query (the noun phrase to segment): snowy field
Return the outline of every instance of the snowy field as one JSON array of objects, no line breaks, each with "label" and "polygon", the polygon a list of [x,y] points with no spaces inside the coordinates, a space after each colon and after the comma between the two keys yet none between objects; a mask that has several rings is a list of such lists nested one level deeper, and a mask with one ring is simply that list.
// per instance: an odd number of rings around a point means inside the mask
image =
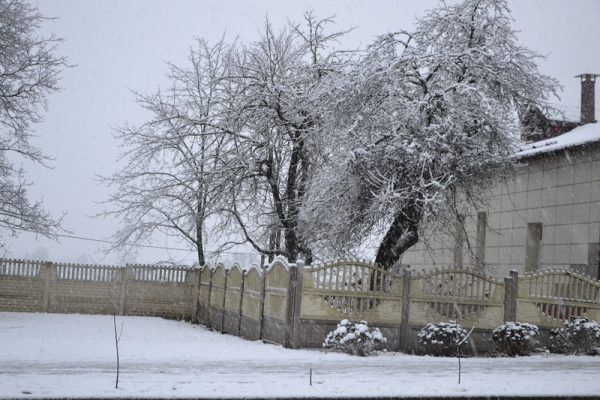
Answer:
[{"label": "snowy field", "polygon": [[[0,398],[71,397],[190,397],[353,396],[460,395],[496,395],[509,394],[532,395],[600,395],[600,358],[550,355],[519,358],[477,358],[463,359],[462,384],[457,383],[457,359],[412,356],[390,353],[368,358],[362,358],[314,350],[288,350],[278,346],[249,341],[209,331],[201,326],[155,318],[135,317],[117,317],[124,325],[120,344],[121,360],[120,389],[114,389],[115,357],[112,317],[75,315],[19,313],[0,313]],[[311,387],[308,373],[312,367],[313,373]]]}]

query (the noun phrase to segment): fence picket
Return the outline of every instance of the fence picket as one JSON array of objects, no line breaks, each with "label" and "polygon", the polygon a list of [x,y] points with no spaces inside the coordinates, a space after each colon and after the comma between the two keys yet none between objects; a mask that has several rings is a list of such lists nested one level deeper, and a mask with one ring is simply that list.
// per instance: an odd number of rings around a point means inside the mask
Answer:
[{"label": "fence picket", "polygon": [[[107,282],[117,280],[118,271],[125,267],[115,266],[82,264],[66,263],[55,263],[56,277],[60,280],[100,282]],[[131,278],[135,280],[154,282],[177,283],[186,283],[188,278],[189,272],[194,270],[194,268],[184,267],[159,267],[151,266],[129,265]],[[40,271],[45,262],[29,260],[7,259],[0,259],[0,275],[5,276],[30,277],[35,278],[40,277]]]}]

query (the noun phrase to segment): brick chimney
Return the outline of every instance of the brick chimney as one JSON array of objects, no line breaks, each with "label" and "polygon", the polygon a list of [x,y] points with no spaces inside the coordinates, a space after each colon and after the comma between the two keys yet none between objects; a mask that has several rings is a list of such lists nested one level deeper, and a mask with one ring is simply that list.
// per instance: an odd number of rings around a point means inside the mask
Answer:
[{"label": "brick chimney", "polygon": [[585,73],[575,76],[581,79],[581,124],[593,123],[596,122],[595,113],[595,83],[596,77],[600,76],[600,75],[596,74]]}]

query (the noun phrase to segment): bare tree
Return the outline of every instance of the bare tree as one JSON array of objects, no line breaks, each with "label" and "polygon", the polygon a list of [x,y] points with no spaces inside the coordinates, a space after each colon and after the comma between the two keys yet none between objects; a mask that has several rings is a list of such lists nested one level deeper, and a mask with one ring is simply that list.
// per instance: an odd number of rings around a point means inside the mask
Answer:
[{"label": "bare tree", "polygon": [[117,323],[116,314],[113,310],[113,329],[115,345],[116,355],[116,371],[115,384],[115,388],[118,389],[120,370],[119,344],[123,330],[123,323],[122,321],[120,331],[117,330]]},{"label": "bare tree", "polygon": [[480,204],[482,192],[493,179],[511,173],[513,164],[511,159],[520,130],[518,111],[531,104],[547,109],[546,99],[556,91],[556,81],[539,73],[536,63],[538,55],[517,44],[506,0],[466,0],[454,5],[442,4],[417,21],[415,32],[399,32],[381,36],[369,48],[363,58],[333,86],[332,94],[338,103],[328,109],[331,157],[312,184],[305,209],[308,232],[324,252],[347,252],[375,234],[380,240],[375,262],[387,268],[400,260],[403,253],[418,241],[422,225],[459,208],[457,204]]},{"label": "bare tree", "polygon": [[16,166],[14,162],[20,158],[43,164],[48,160],[41,149],[31,143],[32,134],[31,125],[42,121],[42,111],[46,111],[48,95],[58,90],[58,77],[62,68],[66,66],[66,57],[57,57],[55,53],[60,40],[53,36],[43,37],[35,33],[46,18],[34,7],[22,0],[0,0],[0,190],[0,227],[10,230],[13,235],[18,230],[32,231],[51,237],[59,225],[59,221],[51,217],[43,208],[41,202],[32,202],[27,195],[27,183],[23,168]]},{"label": "bare tree", "polygon": [[299,252],[310,253],[310,248],[300,238],[298,218],[313,164],[321,157],[319,122],[320,107],[316,99],[322,90],[320,83],[325,75],[334,74],[340,63],[335,52],[327,51],[328,44],[344,33],[325,34],[325,28],[331,19],[318,20],[307,12],[305,25],[290,25],[276,33],[268,21],[261,39],[246,46],[227,45],[223,40],[211,47],[202,39],[190,57],[191,67],[170,66],[171,89],[150,95],[138,95],[138,102],[153,115],[152,119],[138,127],[125,127],[118,130],[117,137],[126,149],[123,156],[127,161],[125,167],[104,181],[117,189],[108,201],[117,206],[103,215],[118,215],[123,226],[116,234],[117,248],[148,239],[157,231],[185,239],[198,250],[198,262],[205,263],[204,238],[209,220],[214,233],[221,233],[220,247],[248,243],[261,253],[270,256],[282,254],[294,261]]},{"label": "bare tree", "polygon": [[123,331],[124,326],[124,322],[121,321],[120,329],[117,328],[117,315],[119,312],[118,298],[114,293],[115,285],[111,281],[107,287],[109,302],[110,300],[112,318],[113,322],[113,334],[115,346],[116,368],[115,385],[115,389],[119,389],[118,388],[120,373],[120,362],[119,345]]},{"label": "bare tree", "polygon": [[118,128],[116,136],[126,150],[122,156],[127,162],[122,169],[110,177],[100,178],[105,182],[116,189],[108,201],[116,207],[102,215],[116,215],[122,221],[122,226],[116,233],[116,247],[124,247],[150,239],[154,233],[159,232],[185,240],[196,250],[199,264],[205,265],[205,236],[206,222],[217,215],[225,189],[222,183],[224,152],[227,148],[230,136],[224,134],[230,130],[224,111],[224,104],[232,100],[232,81],[228,79],[230,65],[235,46],[227,44],[224,39],[212,45],[202,39],[198,39],[195,47],[190,50],[189,65],[185,67],[169,65],[170,88],[149,95],[137,94],[138,103],[152,115],[151,119],[140,126]]}]

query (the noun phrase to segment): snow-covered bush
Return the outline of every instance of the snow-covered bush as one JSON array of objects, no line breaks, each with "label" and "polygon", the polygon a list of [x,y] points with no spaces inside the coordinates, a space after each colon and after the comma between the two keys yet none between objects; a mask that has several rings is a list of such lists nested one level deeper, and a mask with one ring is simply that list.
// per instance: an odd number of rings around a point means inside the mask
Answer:
[{"label": "snow-covered bush", "polygon": [[383,350],[387,341],[378,328],[369,327],[367,321],[362,321],[359,323],[354,323],[346,319],[339,322],[337,328],[328,334],[323,345],[324,348],[340,350],[353,355],[366,356],[371,354],[377,350]]},{"label": "snow-covered bush", "polygon": [[492,332],[491,341],[498,352],[510,356],[519,356],[528,355],[535,351],[540,346],[535,337],[539,336],[539,330],[537,326],[532,324],[519,322],[506,322],[498,327]]},{"label": "snow-covered bush", "polygon": [[424,354],[438,356],[453,356],[457,355],[459,343],[461,355],[465,353],[467,349],[463,341],[467,335],[467,331],[459,324],[455,321],[451,320],[447,322],[430,323],[420,330],[417,336],[421,350]]},{"label": "snow-covered bush", "polygon": [[553,329],[550,333],[549,344],[549,348],[551,352],[557,353],[581,355],[591,355],[598,354],[600,349],[600,324],[595,321],[591,321],[586,318],[575,318],[564,323],[563,327]]}]

